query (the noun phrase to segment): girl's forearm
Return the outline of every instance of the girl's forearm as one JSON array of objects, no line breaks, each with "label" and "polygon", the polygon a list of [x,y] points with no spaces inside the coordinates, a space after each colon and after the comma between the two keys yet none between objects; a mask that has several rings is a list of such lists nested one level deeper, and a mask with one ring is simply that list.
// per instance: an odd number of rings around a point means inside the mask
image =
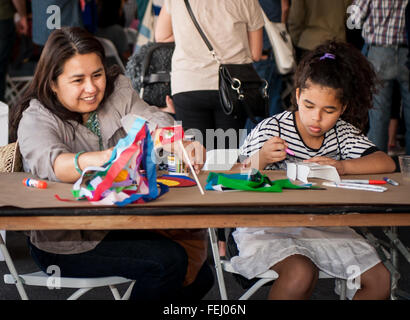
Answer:
[{"label": "girl's forearm", "polygon": [[355,159],[343,160],[344,174],[367,174],[386,173],[395,171],[396,167],[394,160],[385,153],[381,151],[376,152],[371,154],[360,158]]}]

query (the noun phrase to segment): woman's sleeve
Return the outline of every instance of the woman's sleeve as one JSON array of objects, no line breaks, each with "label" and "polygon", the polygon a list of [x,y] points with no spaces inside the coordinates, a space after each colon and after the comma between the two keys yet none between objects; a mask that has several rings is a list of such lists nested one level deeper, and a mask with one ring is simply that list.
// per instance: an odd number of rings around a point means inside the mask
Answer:
[{"label": "woman's sleeve", "polygon": [[258,0],[248,0],[248,1],[243,2],[247,4],[247,10],[244,11],[246,15],[247,22],[248,28],[247,26],[248,31],[254,31],[259,29],[263,27],[264,26],[264,22],[260,5]]},{"label": "woman's sleeve", "polygon": [[167,11],[169,13],[170,13],[172,8],[171,7],[172,1],[170,0],[164,0],[164,4],[163,5]]},{"label": "woman's sleeve", "polygon": [[67,146],[63,141],[63,132],[59,131],[59,127],[55,118],[37,110],[27,110],[23,115],[18,128],[18,138],[20,151],[23,159],[24,169],[30,172],[41,179],[47,179],[51,181],[58,181],[54,172],[54,162],[59,154],[71,152]]}]

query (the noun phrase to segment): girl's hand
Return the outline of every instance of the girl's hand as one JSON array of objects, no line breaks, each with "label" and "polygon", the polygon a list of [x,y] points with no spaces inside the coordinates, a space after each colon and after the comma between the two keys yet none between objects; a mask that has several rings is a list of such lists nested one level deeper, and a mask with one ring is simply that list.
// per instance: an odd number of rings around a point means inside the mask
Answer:
[{"label": "girl's hand", "polygon": [[284,160],[286,157],[286,153],[287,143],[282,139],[278,137],[274,137],[265,142],[260,151],[260,162],[263,166],[264,167],[268,164],[278,162]]},{"label": "girl's hand", "polygon": [[321,165],[328,165],[332,166],[336,168],[339,175],[341,175],[345,174],[345,170],[344,163],[343,161],[336,160],[328,157],[322,156],[318,156],[307,160],[302,161],[304,162],[313,163],[317,163]]},{"label": "girl's hand", "polygon": [[284,160],[286,157],[286,153],[287,143],[282,139],[278,137],[273,137],[264,143],[264,144],[260,150],[252,156],[244,161],[242,164],[242,169],[251,168],[255,168],[259,170],[263,170],[268,164],[278,162]]}]

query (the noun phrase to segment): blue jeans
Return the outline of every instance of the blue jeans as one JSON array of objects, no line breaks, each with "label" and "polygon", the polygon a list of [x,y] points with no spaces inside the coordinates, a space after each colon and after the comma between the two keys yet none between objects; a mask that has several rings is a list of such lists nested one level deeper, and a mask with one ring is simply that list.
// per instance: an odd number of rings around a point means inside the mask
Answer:
[{"label": "blue jeans", "polygon": [[[269,116],[271,116],[282,112],[283,110],[281,95],[282,87],[282,76],[277,72],[276,63],[272,53],[267,59],[258,61],[253,64],[259,76],[264,79],[268,82],[269,108]],[[245,127],[248,133],[257,125],[247,118],[246,122]],[[255,120],[262,121],[263,119],[259,117]]]},{"label": "blue jeans", "polygon": [[176,300],[201,298],[213,286],[213,275],[206,262],[198,275],[196,281],[188,287],[182,287],[187,269],[187,255],[183,247],[177,243],[163,236],[153,232],[141,230],[118,230],[109,232],[107,236],[92,250],[77,254],[54,254],[40,250],[29,242],[30,254],[38,266],[45,272],[49,266],[54,265],[59,266],[62,277],[89,277],[120,276],[130,279],[136,280],[130,299],[147,300]]},{"label": "blue jeans", "polygon": [[408,48],[379,47],[370,45],[368,53],[368,60],[372,63],[379,78],[383,83],[379,90],[373,97],[373,108],[369,110],[369,127],[368,138],[381,150],[387,152],[388,136],[388,129],[390,117],[393,98],[393,83],[395,79],[398,82],[402,101],[404,122],[406,129],[405,139],[406,143],[406,154],[410,154],[410,104],[409,81],[409,71],[405,64],[407,60]]},{"label": "blue jeans", "polygon": [[0,20],[0,101],[5,101],[4,98],[6,86],[6,80],[7,66],[8,66],[14,42],[15,32],[14,22],[13,19],[7,19],[5,20]]}]

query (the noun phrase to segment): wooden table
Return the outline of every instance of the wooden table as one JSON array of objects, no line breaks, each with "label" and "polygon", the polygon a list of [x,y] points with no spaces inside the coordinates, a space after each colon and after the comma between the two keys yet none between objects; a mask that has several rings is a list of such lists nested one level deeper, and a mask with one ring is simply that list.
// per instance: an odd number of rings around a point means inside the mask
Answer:
[{"label": "wooden table", "polygon": [[[222,228],[226,227],[297,226],[410,226],[410,183],[404,184],[399,173],[389,174],[389,177],[399,182],[400,186],[387,185],[388,191],[382,193],[366,191],[349,190],[329,187],[325,190],[285,190],[281,193],[227,192],[206,191],[205,195],[201,195],[197,188],[171,188],[169,192],[153,202],[122,207],[111,206],[97,207],[82,201],[63,202],[56,199],[54,195],[73,200],[70,192],[71,184],[50,183],[48,188],[43,190],[22,186],[22,178],[30,176],[24,173],[14,173],[12,174],[0,174],[0,229],[12,230],[95,229],[205,228],[210,227]],[[268,172],[270,179],[285,178],[284,172]],[[207,174],[203,173],[199,177],[204,187]],[[372,175],[372,179],[380,179],[385,175]],[[348,178],[370,178],[367,176],[349,176]],[[323,180],[313,180],[320,184]]]},{"label": "wooden table", "polygon": [[[201,195],[196,187],[186,188],[174,188],[157,200],[144,204],[130,205],[126,207],[106,206],[95,206],[87,202],[73,200],[70,192],[71,184],[50,183],[47,189],[43,190],[24,187],[21,182],[29,174],[21,173],[0,174],[0,229],[11,230],[62,230],[143,229],[202,228],[252,227],[275,226],[376,226],[391,227],[390,232],[392,243],[397,234],[397,226],[410,226],[410,183],[403,181],[399,173],[389,174],[389,177],[399,182],[400,186],[387,185],[388,191],[381,193],[366,191],[349,190],[329,187],[325,190],[285,190],[281,193],[227,192],[206,191],[205,195]],[[352,176],[342,178],[361,179],[382,179],[384,175]],[[285,172],[266,172],[272,180],[285,178]],[[397,248],[393,247],[393,264],[397,267]],[[207,173],[202,173],[199,178],[204,187]],[[55,199],[55,194],[70,200],[65,202]],[[399,249],[409,260],[409,253]],[[319,184],[322,180],[311,179]]]}]

